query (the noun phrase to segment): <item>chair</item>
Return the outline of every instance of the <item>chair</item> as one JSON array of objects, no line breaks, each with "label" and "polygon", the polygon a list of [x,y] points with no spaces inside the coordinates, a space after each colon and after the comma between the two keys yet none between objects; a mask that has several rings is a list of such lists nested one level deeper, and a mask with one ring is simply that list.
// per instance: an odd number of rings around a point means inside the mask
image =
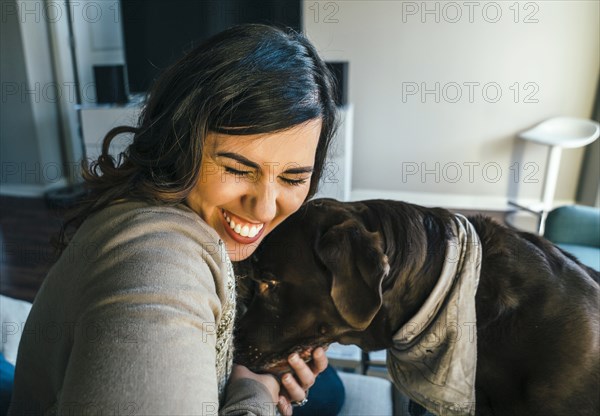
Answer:
[{"label": "chair", "polygon": [[577,205],[570,205],[557,208],[551,211],[547,216],[544,237],[556,244],[561,248],[577,257],[582,263],[596,270],[600,271],[600,209],[592,207]]},{"label": "chair", "polygon": [[537,209],[523,206],[514,201],[509,201],[509,204],[533,213],[539,216],[538,233],[543,236],[548,213],[552,208],[556,188],[562,148],[576,148],[588,145],[595,141],[600,136],[600,124],[594,121],[570,117],[557,117],[549,119],[518,135],[521,139],[549,146],[549,151],[545,174],[544,185],[541,204],[541,208]]},{"label": "chair", "polygon": [[391,382],[385,379],[358,374],[339,372],[339,375],[344,385],[346,393],[346,398],[343,406],[339,414],[341,416],[369,415],[378,416],[392,416],[394,413],[394,388]]}]

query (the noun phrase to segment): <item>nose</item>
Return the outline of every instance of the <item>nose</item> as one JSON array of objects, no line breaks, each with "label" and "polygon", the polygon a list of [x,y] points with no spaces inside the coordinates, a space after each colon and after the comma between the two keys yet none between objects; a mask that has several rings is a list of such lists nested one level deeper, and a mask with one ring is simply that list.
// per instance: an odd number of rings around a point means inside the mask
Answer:
[{"label": "nose", "polygon": [[249,196],[248,201],[250,211],[255,219],[264,223],[271,221],[277,214],[277,205],[278,194],[277,185],[273,180],[269,180],[269,178],[262,178],[256,185],[251,195]]}]

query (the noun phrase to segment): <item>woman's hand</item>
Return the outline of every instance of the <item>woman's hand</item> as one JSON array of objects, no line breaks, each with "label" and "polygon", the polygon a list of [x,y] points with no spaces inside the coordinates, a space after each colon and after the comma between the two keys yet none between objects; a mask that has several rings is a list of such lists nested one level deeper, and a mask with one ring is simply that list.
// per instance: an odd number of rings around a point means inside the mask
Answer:
[{"label": "woman's hand", "polygon": [[296,354],[292,354],[287,360],[294,371],[295,377],[291,373],[285,374],[282,378],[282,383],[285,390],[279,395],[278,407],[281,413],[285,416],[292,416],[292,407],[291,402],[300,402],[306,398],[308,390],[314,383],[317,375],[326,369],[328,362],[324,349],[320,347],[313,352],[313,359],[310,365],[306,363]]},{"label": "woman's hand", "polygon": [[307,391],[314,383],[317,375],[326,369],[328,362],[324,349],[320,347],[313,352],[313,359],[310,365],[306,363],[296,354],[292,354],[288,359],[288,361],[295,374],[295,377],[290,373],[285,374],[281,379],[284,390],[280,390],[280,386],[276,378],[270,374],[258,374],[253,372],[243,365],[234,364],[230,378],[230,382],[240,379],[245,378],[256,380],[265,386],[271,394],[272,401],[277,404],[279,411],[285,416],[292,416],[292,407],[291,402],[296,401],[300,402],[307,397]]}]

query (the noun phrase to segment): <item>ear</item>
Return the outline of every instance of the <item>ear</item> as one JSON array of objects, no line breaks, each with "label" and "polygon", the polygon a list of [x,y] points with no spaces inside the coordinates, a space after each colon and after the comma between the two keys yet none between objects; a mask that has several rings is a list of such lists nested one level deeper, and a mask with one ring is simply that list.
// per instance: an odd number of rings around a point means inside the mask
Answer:
[{"label": "ear", "polygon": [[325,232],[317,242],[316,251],[319,258],[333,276],[331,291],[331,296],[336,307],[341,316],[355,329],[363,330],[369,325],[381,306],[382,302],[382,292],[381,285],[384,278],[389,272],[389,264],[383,251],[381,239],[378,233],[368,232],[364,226],[354,219],[349,219],[339,224],[334,226]]}]

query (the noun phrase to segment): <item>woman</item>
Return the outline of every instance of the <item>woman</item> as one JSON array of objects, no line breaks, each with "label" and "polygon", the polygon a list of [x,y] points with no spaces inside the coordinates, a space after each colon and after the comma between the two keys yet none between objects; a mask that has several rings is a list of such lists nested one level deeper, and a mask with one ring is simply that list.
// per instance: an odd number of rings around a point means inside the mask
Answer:
[{"label": "woman", "polygon": [[[165,71],[150,90],[138,127],[116,127],[106,135],[100,157],[83,174],[91,194],[71,223],[77,231],[63,242],[68,242],[37,295],[20,343],[10,415],[28,412],[71,414],[104,411],[122,414],[272,414],[276,406],[285,414],[291,414],[291,403],[303,403],[307,390],[327,364],[323,349],[315,351],[311,366],[294,356],[289,359],[296,376],[283,377],[282,387],[273,376],[255,374],[246,368],[232,364],[231,338],[235,306],[235,283],[230,261],[240,261],[251,255],[261,240],[315,192],[337,122],[330,75],[311,43],[300,34],[262,25],[242,25],[228,30],[206,41]],[[111,140],[120,133],[133,133],[133,141],[119,164],[108,154]]]}]

